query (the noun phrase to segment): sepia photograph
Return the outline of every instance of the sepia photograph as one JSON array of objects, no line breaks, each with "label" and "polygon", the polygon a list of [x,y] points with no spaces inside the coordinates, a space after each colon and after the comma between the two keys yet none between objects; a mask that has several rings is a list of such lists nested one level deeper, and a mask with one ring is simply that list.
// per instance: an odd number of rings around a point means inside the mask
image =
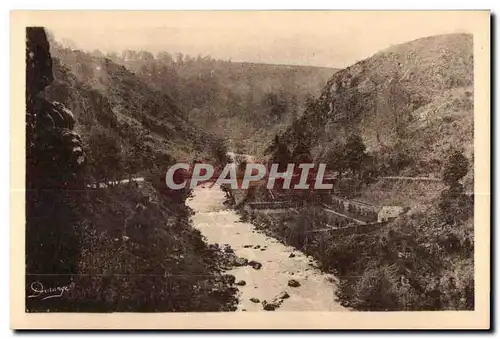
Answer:
[{"label": "sepia photograph", "polygon": [[312,328],[489,328],[490,230],[490,11],[15,11],[11,13],[12,90],[16,94],[11,114],[15,153],[11,166],[12,236],[12,294],[13,326],[24,328]]}]

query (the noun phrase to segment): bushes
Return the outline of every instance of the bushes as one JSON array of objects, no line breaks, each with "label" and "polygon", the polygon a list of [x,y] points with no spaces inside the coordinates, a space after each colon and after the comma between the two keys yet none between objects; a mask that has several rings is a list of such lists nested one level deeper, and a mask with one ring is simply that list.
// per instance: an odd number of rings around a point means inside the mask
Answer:
[{"label": "bushes", "polygon": [[312,222],[310,218],[304,213],[300,213],[302,214],[298,215],[296,220],[287,223],[287,226],[284,233],[284,236],[287,242],[288,243],[298,248],[302,248],[307,245],[309,236],[308,232],[312,229],[311,221]]},{"label": "bushes", "polygon": [[453,186],[457,184],[468,172],[469,162],[467,158],[463,154],[463,150],[455,149],[450,150],[443,169],[443,182],[449,186]]},{"label": "bushes", "polygon": [[[73,197],[74,217],[61,223],[68,231],[58,234],[57,242],[49,252],[52,258],[44,257],[38,261],[39,254],[44,252],[36,246],[39,237],[28,241],[29,267],[33,273],[54,273],[64,274],[65,282],[58,275],[44,279],[44,286],[49,287],[59,284],[72,284],[70,291],[61,298],[55,298],[51,301],[31,300],[28,309],[35,310],[103,312],[116,311],[128,312],[185,311],[209,311],[234,310],[236,301],[234,289],[224,282],[215,251],[206,246],[200,233],[189,224],[190,212],[181,199],[165,195],[161,196],[147,183],[118,186],[105,189],[83,191]],[[35,263],[39,261],[46,266],[40,268]],[[72,250],[73,256],[68,255],[65,249]],[[45,228],[42,233],[47,237],[48,232]],[[52,244],[42,239],[43,244]]]},{"label": "bushes", "polygon": [[379,311],[384,311],[396,309],[399,301],[398,294],[394,289],[398,284],[398,279],[395,267],[385,266],[367,269],[362,276],[356,286],[355,295],[355,300],[352,305],[353,306],[360,310]]},{"label": "bushes", "polygon": [[447,309],[453,310],[454,309],[470,310],[474,309],[474,264],[472,258],[466,258],[468,259],[457,260],[453,262],[452,266],[440,280],[440,285],[442,286],[443,292],[440,297],[441,304]]},{"label": "bushes", "polygon": [[473,213],[473,198],[465,195],[464,187],[459,181],[468,173],[469,160],[463,155],[463,151],[456,149],[451,149],[449,153],[447,160],[443,167],[443,182],[447,184],[448,188],[442,191],[440,198],[439,207],[441,211],[441,217],[446,223],[451,224],[465,220]]},{"label": "bushes", "polygon": [[223,167],[228,163],[230,162],[230,159],[227,154],[228,150],[228,147],[225,141],[219,139],[215,139],[211,144],[211,155],[216,165]]},{"label": "bushes", "polygon": [[271,235],[282,238],[285,242],[315,257],[319,262],[323,270],[334,273],[340,281],[337,292],[339,298],[343,305],[359,310],[374,311],[435,310],[453,309],[470,310],[474,308],[473,237],[473,214],[464,215],[462,219],[450,224],[443,219],[436,199],[431,207],[422,212],[400,217],[380,230],[364,234],[355,234],[342,236],[329,232],[308,233],[311,229],[323,228],[322,216],[313,209],[304,209],[300,215],[263,216],[258,215],[255,220],[259,227]]},{"label": "bushes", "polygon": [[439,213],[434,209],[430,209],[424,214],[418,215],[411,219],[404,217],[396,221],[383,233],[378,235],[378,246],[371,244],[359,244],[359,248],[372,247],[373,252],[358,259],[363,265],[351,265],[361,277],[350,289],[343,290],[351,295],[344,296],[356,310],[418,310],[473,309],[473,281],[472,244],[468,237],[461,237],[457,234],[470,233],[470,228],[464,224],[455,224],[453,228],[440,223]]}]

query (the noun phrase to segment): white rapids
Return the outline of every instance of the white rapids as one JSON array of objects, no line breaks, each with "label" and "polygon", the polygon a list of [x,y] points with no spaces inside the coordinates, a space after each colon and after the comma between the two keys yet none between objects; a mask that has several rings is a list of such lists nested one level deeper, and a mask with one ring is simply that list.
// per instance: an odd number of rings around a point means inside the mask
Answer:
[{"label": "white rapids", "polygon": [[[193,197],[188,199],[187,204],[196,212],[192,217],[193,226],[199,230],[209,243],[217,243],[222,247],[226,244],[230,245],[237,256],[256,261],[262,264],[262,268],[257,270],[250,266],[235,267],[225,273],[235,275],[237,281],[244,280],[246,285],[236,287],[240,290],[238,310],[257,311],[263,311],[262,301],[271,302],[286,290],[290,297],[284,300],[275,311],[346,311],[347,309],[340,305],[335,296],[336,280],[334,276],[321,272],[312,258],[256,230],[252,223],[240,222],[240,216],[233,210],[228,208],[224,205],[225,195],[218,185],[203,185],[197,187],[193,192]],[[299,287],[291,287],[287,284],[291,278],[301,283]],[[252,302],[251,298],[259,299],[259,302]],[[296,255],[290,258],[291,253]]]}]

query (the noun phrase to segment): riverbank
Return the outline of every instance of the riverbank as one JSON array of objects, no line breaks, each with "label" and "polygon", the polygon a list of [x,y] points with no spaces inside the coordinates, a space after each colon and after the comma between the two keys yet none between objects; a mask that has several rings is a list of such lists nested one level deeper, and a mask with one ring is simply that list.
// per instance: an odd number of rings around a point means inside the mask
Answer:
[{"label": "riverbank", "polygon": [[226,197],[223,191],[217,186],[211,187],[202,185],[193,191],[193,197],[188,199],[187,204],[195,213],[191,218],[194,227],[198,229],[210,244],[217,244],[222,248],[227,248],[237,256],[238,260],[235,267],[229,269],[225,273],[234,276],[235,284],[239,291],[239,299],[238,310],[245,311],[259,311],[263,310],[284,311],[345,311],[338,301],[335,293],[337,280],[333,275],[324,273],[318,268],[318,264],[313,258],[258,231],[255,226],[247,222],[242,222],[237,212],[225,206]]},{"label": "riverbank", "polygon": [[403,215],[379,229],[362,234],[340,235],[327,231],[313,232],[322,228],[323,223],[313,206],[303,208],[296,213],[284,213],[274,214],[256,213],[253,217],[242,211],[242,219],[255,225],[256,229],[302,251],[316,259],[321,270],[335,275],[338,279],[337,292],[341,305],[360,311],[399,311],[422,310],[471,310],[474,306],[473,237],[473,218],[469,217],[453,225],[447,225],[442,222],[441,212],[436,208],[438,201],[430,201],[427,209],[419,212]]}]

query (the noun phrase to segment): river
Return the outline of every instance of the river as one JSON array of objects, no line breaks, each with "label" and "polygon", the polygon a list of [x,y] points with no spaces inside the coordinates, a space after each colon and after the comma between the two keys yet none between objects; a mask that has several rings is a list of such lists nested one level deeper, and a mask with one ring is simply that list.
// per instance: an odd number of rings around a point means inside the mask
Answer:
[{"label": "river", "polygon": [[[244,266],[233,268],[225,273],[235,275],[236,281],[245,280],[246,286],[238,286],[240,302],[238,306],[238,311],[263,311],[262,301],[282,300],[280,306],[274,311],[345,311],[335,297],[336,280],[333,276],[320,271],[312,258],[256,230],[252,223],[240,222],[240,216],[233,210],[224,205],[225,195],[219,186],[210,184],[197,187],[193,192],[193,197],[189,198],[187,204],[196,212],[192,217],[193,225],[200,231],[209,243],[217,243],[222,246],[226,244],[230,245],[237,256],[256,261],[263,265],[259,270],[249,266]],[[291,287],[287,285],[291,278],[295,280],[301,285],[297,287]],[[289,298],[281,299],[275,299],[285,292],[289,294]],[[258,302],[251,301],[250,298],[257,298]]]}]

